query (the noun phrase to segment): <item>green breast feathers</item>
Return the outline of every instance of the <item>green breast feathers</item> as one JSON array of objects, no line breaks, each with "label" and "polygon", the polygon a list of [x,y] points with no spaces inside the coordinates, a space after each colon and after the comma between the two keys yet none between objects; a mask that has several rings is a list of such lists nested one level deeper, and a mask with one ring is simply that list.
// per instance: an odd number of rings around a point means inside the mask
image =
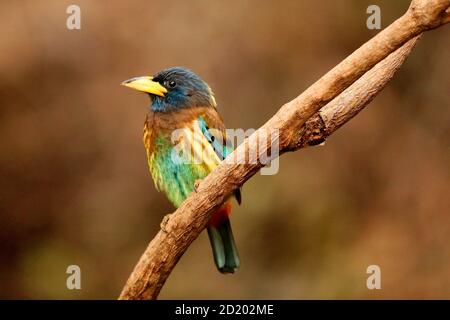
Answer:
[{"label": "green breast feathers", "polygon": [[207,176],[227,155],[231,151],[224,142],[224,125],[216,110],[211,108],[193,108],[183,112],[177,111],[176,114],[153,112],[148,115],[144,127],[144,143],[147,153],[149,169],[157,189],[164,192],[173,204],[178,207],[194,189],[195,182]]}]

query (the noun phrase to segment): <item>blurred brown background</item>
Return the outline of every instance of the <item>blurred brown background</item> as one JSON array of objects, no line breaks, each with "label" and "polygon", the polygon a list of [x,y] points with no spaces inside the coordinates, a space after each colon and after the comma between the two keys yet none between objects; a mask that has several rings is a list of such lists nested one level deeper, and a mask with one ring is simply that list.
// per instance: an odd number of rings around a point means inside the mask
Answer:
[{"label": "blurred brown background", "polygon": [[[155,234],[164,215],[174,210],[162,194],[156,192],[149,174],[141,136],[148,98],[118,85],[132,76],[150,75],[168,66],[185,65],[200,74],[213,88],[228,128],[258,128],[285,102],[289,101],[377,32],[366,29],[367,5],[379,4],[384,28],[406,10],[410,1],[200,1],[75,1],[81,8],[81,30],[69,31],[66,27],[66,9],[73,1],[29,1],[2,2],[0,6],[0,249],[0,298],[116,298],[143,250]],[[243,188],[243,204],[234,211],[233,223],[243,267],[234,275],[222,276],[214,267],[206,234],[202,234],[181,260],[162,291],[160,298],[282,298],[295,299],[328,298],[450,298],[450,172],[449,167],[450,29],[446,27],[427,33],[394,79],[366,110],[330,138],[325,145],[282,156],[277,176],[255,176]],[[371,291],[366,288],[366,268],[373,263],[382,267],[382,289]],[[82,291],[66,289],[66,268],[73,263],[82,269]]]}]

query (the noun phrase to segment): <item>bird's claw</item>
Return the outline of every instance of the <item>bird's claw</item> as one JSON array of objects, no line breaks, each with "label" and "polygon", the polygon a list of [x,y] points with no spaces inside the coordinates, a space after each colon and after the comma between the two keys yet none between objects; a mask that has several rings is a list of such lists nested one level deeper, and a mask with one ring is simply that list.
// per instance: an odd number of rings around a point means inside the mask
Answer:
[{"label": "bird's claw", "polygon": [[197,192],[198,192],[199,184],[200,184],[202,180],[200,179],[199,179],[195,181],[194,186],[194,191]]},{"label": "bird's claw", "polygon": [[164,216],[162,222],[160,223],[160,227],[162,231],[166,233],[168,232],[166,228],[167,224],[169,221],[171,214],[168,214]]}]

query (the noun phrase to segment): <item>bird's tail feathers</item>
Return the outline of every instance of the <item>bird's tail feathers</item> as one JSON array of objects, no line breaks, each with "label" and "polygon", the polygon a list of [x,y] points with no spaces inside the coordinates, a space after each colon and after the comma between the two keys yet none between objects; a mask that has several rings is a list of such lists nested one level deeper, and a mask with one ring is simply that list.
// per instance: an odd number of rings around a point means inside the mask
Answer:
[{"label": "bird's tail feathers", "polygon": [[236,245],[234,239],[229,218],[229,214],[231,210],[231,205],[228,203],[212,216],[213,217],[207,229],[213,253],[215,263],[218,270],[222,273],[234,273],[236,269],[238,269],[240,265],[240,261]]}]

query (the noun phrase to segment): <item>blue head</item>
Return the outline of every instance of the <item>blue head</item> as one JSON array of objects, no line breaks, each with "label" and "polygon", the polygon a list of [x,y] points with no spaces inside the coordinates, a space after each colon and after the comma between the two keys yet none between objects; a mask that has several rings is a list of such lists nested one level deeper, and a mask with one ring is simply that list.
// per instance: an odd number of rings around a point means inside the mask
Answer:
[{"label": "blue head", "polygon": [[156,112],[165,112],[198,106],[207,107],[215,107],[216,104],[213,93],[208,85],[197,75],[193,72],[183,67],[174,67],[163,70],[152,77],[139,77],[128,80],[122,83],[124,85],[140,91],[146,92],[150,95],[151,101],[151,109]]}]

